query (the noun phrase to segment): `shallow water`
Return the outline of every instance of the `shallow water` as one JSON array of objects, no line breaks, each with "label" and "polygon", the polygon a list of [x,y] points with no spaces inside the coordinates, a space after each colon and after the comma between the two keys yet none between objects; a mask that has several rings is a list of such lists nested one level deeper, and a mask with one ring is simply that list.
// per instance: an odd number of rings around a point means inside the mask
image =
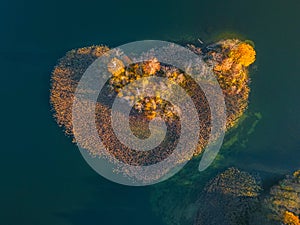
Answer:
[{"label": "shallow water", "polygon": [[1,34],[0,38],[1,85],[2,146],[1,151],[0,224],[11,225],[23,224],[60,225],[129,224],[164,224],[153,212],[149,200],[152,187],[135,188],[122,186],[109,182],[95,173],[82,158],[77,148],[63,133],[52,119],[49,102],[49,83],[51,71],[59,58],[69,49],[95,44],[106,44],[112,47],[132,41],[147,39],[155,39],[176,41],[200,38],[207,42],[223,37],[234,36],[254,40],[257,53],[257,68],[252,71],[252,88],[249,111],[260,112],[262,116],[253,133],[249,135],[246,147],[229,155],[227,160],[242,168],[270,171],[280,174],[300,167],[299,117],[300,113],[299,94],[300,71],[299,56],[300,45],[299,14],[300,4],[298,0],[276,1],[240,1],[236,0],[222,1],[200,1],[190,0],[178,2],[170,1],[96,1],[27,1],[17,0],[13,2],[1,2],[0,11]]}]

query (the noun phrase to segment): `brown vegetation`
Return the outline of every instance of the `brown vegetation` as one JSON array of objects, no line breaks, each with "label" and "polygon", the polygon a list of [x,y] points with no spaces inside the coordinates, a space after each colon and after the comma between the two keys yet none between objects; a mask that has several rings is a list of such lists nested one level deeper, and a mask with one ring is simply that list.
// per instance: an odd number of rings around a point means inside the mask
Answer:
[{"label": "brown vegetation", "polygon": [[[132,64],[125,68],[123,63],[120,59],[114,58],[107,65],[107,69],[112,75],[104,91],[100,94],[95,113],[97,130],[101,139],[111,156],[111,160],[118,160],[131,165],[149,165],[161,161],[170,155],[176,146],[180,135],[180,110],[168,102],[162,99],[159,93],[155,96],[142,96],[138,98],[130,92],[122,92],[122,98],[130,103],[134,103],[134,109],[129,118],[132,131],[136,136],[144,138],[149,135],[148,122],[157,116],[162,117],[166,122],[168,129],[164,142],[156,148],[150,151],[137,151],[130,149],[122,144],[115,135],[111,125],[111,106],[114,98],[124,86],[143,77],[156,76],[168,78],[172,84],[179,85],[185,89],[195,104],[201,122],[199,139],[195,155],[200,154],[208,142],[210,131],[210,109],[204,93],[194,80],[182,71],[169,65],[163,65],[154,58],[145,62]],[[224,94],[227,111],[227,128],[232,127],[238,120],[247,107],[249,90],[248,83],[249,81],[247,67],[253,60],[253,51],[238,40],[226,40],[219,43],[222,47],[222,51],[212,50],[206,54],[212,57],[207,62],[215,65],[214,70]],[[92,46],[70,51],[59,62],[53,71],[50,101],[54,111],[54,116],[58,124],[64,127],[66,134],[73,135],[72,116],[72,107],[75,91],[78,83],[83,74],[89,66],[96,59],[109,50],[106,46]],[[80,141],[80,145],[94,156],[103,156],[96,144],[99,140],[90,140],[90,137]],[[89,128],[83,120],[80,134],[88,134]],[[187,156],[177,155],[178,163],[187,160]],[[228,54],[228,48],[233,50]],[[160,88],[154,86],[153,90]],[[81,104],[88,104],[87,101]],[[202,51],[196,49],[198,53]],[[91,90],[82,90],[87,92]],[[120,116],[124,116],[121,112]]]}]

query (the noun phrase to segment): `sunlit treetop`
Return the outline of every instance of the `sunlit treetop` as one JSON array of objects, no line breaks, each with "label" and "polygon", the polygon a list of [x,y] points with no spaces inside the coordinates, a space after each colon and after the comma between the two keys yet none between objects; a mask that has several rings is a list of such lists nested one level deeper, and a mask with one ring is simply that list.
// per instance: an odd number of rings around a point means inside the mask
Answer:
[{"label": "sunlit treetop", "polygon": [[232,48],[229,53],[229,58],[230,58],[235,62],[244,66],[248,66],[254,62],[256,57],[256,53],[253,47],[247,43],[241,43]]},{"label": "sunlit treetop", "polygon": [[160,67],[160,62],[155,58],[152,59],[142,64],[144,65],[142,67],[143,69],[146,74],[153,75],[160,70],[161,66]]},{"label": "sunlit treetop", "polygon": [[300,225],[300,221],[298,215],[297,217],[294,213],[287,211],[285,211],[283,218],[283,223],[286,225]]}]

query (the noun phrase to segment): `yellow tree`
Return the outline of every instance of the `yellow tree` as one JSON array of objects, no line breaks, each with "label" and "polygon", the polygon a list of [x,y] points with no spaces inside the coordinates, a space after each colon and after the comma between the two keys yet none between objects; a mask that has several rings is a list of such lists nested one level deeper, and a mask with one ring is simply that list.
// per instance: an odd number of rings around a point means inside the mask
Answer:
[{"label": "yellow tree", "polygon": [[287,211],[285,211],[283,219],[283,223],[286,225],[300,225],[300,222],[299,217],[297,217],[294,213]]},{"label": "yellow tree", "polygon": [[244,66],[248,66],[254,62],[255,60],[256,53],[253,47],[250,45],[246,43],[240,43],[240,44],[232,49],[229,54],[229,57],[233,59],[233,61]]}]

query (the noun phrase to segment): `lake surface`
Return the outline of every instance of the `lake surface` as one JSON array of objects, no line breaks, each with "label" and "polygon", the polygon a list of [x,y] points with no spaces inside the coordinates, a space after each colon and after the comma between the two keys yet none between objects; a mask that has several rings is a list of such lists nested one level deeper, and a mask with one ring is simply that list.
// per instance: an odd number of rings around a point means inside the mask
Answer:
[{"label": "lake surface", "polygon": [[100,224],[117,225],[164,224],[151,208],[150,199],[152,187],[125,187],[106,180],[94,172],[84,161],[75,145],[63,133],[53,120],[49,100],[50,78],[52,70],[58,59],[71,49],[96,44],[104,44],[113,47],[133,41],[149,39],[176,41],[200,38],[209,43],[222,37],[234,36],[254,40],[257,53],[256,69],[252,72],[251,93],[249,111],[262,113],[262,117],[255,130],[248,138],[247,146],[229,157],[233,164],[246,169],[256,167],[282,174],[300,168],[300,119],[299,89],[300,79],[300,28],[300,2],[296,0],[252,1],[229,0],[207,1],[198,0],[174,1],[94,1],[31,1],[14,0],[0,3],[0,24],[1,90],[2,146],[1,150],[0,225],[96,225]]}]

